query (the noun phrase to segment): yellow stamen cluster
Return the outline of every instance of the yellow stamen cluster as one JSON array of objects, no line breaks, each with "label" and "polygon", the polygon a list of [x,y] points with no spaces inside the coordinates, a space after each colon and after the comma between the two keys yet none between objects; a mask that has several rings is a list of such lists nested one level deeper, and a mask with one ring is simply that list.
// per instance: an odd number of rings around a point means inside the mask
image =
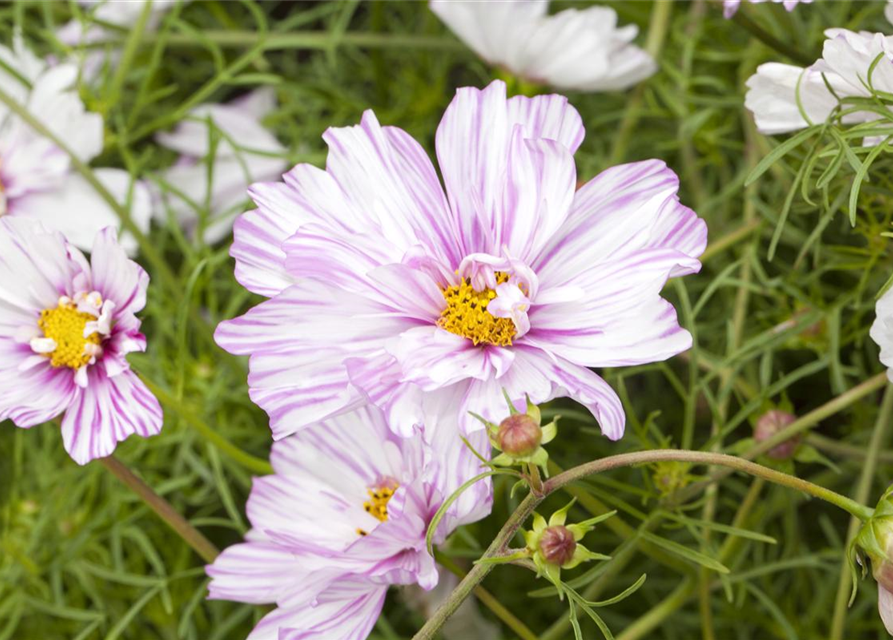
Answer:
[{"label": "yellow stamen cluster", "polygon": [[[438,326],[454,334],[470,339],[476,345],[483,343],[501,346],[510,346],[516,331],[511,318],[496,318],[487,311],[488,303],[496,297],[496,292],[490,289],[475,291],[468,278],[463,278],[460,284],[447,287],[443,292],[447,305],[437,322]],[[502,272],[495,272],[498,285],[507,282],[510,276]]]},{"label": "yellow stamen cluster", "polygon": [[[365,511],[381,522],[387,521],[388,517],[387,505],[394,494],[399,485],[394,482],[389,484],[383,484],[376,488],[371,488],[366,491],[371,499],[363,503]],[[357,529],[357,533],[363,537],[369,533],[362,529]]]},{"label": "yellow stamen cluster", "polygon": [[53,352],[46,354],[50,358],[52,367],[60,367],[64,366],[75,369],[88,364],[92,356],[88,354],[86,348],[88,344],[99,345],[101,341],[101,335],[95,332],[84,338],[84,332],[87,322],[97,320],[94,316],[88,313],[78,311],[74,303],[60,301],[58,306],[54,309],[43,310],[38,321],[38,326],[43,332],[45,337],[53,340],[57,346]]}]

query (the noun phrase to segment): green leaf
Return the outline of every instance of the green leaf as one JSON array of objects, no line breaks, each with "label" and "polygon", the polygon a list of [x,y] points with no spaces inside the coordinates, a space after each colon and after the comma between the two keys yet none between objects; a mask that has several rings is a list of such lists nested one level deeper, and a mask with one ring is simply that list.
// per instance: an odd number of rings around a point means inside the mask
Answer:
[{"label": "green leaf", "polygon": [[665,539],[650,532],[642,531],[642,538],[654,544],[691,562],[720,573],[726,574],[731,571],[718,561],[704,554],[689,548],[676,542]]}]

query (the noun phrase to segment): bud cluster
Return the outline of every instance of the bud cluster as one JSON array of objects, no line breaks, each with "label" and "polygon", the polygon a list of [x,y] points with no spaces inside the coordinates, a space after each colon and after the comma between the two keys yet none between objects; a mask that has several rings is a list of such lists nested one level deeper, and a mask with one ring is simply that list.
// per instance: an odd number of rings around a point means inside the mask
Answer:
[{"label": "bud cluster", "polygon": [[552,441],[557,434],[557,417],[547,425],[541,426],[542,417],[539,408],[528,399],[525,413],[519,412],[510,398],[506,396],[509,415],[497,425],[476,414],[475,417],[486,425],[492,447],[502,452],[491,460],[491,464],[498,466],[514,466],[528,464],[542,468],[547,475],[548,454],[542,445]]}]

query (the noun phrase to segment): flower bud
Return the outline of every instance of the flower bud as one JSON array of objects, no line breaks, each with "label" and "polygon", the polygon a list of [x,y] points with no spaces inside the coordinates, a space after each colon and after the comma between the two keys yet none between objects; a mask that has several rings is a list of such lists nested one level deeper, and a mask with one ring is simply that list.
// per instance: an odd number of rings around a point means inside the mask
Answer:
[{"label": "flower bud", "polygon": [[[792,414],[778,409],[766,411],[757,421],[754,432],[754,438],[757,443],[764,442],[795,421],[797,417]],[[768,450],[765,455],[777,460],[786,460],[793,456],[802,439],[801,435],[798,434]]]},{"label": "flower bud", "polygon": [[562,566],[570,562],[574,556],[577,544],[573,534],[568,528],[562,525],[548,526],[542,533],[539,542],[539,550],[544,560],[553,565]]},{"label": "flower bud", "polygon": [[536,452],[542,441],[542,429],[532,417],[527,414],[517,413],[506,418],[500,423],[496,438],[500,449],[511,456],[520,457],[529,456]]}]

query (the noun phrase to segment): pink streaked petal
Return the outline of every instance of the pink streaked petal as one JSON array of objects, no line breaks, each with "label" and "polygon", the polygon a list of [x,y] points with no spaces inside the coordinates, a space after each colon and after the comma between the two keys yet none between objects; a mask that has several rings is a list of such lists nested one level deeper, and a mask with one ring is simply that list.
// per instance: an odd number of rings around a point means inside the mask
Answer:
[{"label": "pink streaked petal", "polygon": [[236,280],[249,291],[267,297],[273,297],[292,284],[294,280],[285,269],[285,253],[281,246],[286,239],[294,234],[300,223],[296,216],[292,217],[285,208],[260,208],[243,213],[236,220],[233,227],[234,239],[229,253],[236,260],[235,271]]},{"label": "pink streaked petal", "polygon": [[117,231],[112,227],[107,227],[96,235],[91,253],[92,279],[93,288],[101,294],[104,300],[112,300],[115,304],[115,318],[134,314],[144,308],[146,299],[146,292],[149,282],[149,276],[137,263],[129,259],[117,239]]},{"label": "pink streaked petal", "polygon": [[366,640],[375,624],[382,609],[388,586],[375,584],[358,578],[340,580],[322,594],[314,606],[291,608],[280,608],[265,616],[246,640]]},{"label": "pink streaked petal", "polygon": [[532,97],[516,96],[509,99],[506,103],[509,123],[523,125],[525,138],[554,140],[564,146],[573,155],[581,144],[585,136],[585,130],[580,115],[563,95],[551,94]]},{"label": "pink streaked petal", "polygon": [[432,325],[414,328],[403,333],[397,346],[395,354],[401,365],[404,376],[403,382],[413,382],[427,392],[446,387],[468,378],[485,379],[492,377],[508,367],[513,356],[511,350],[494,348],[491,353],[489,348],[476,346],[468,339],[451,333]]},{"label": "pink streaked petal", "polygon": [[495,220],[497,247],[507,247],[509,254],[523,260],[532,259],[565,221],[574,198],[576,179],[576,170],[571,152],[557,141],[542,139],[527,139],[522,125],[516,125],[511,138],[507,168],[506,183]]},{"label": "pink streaked petal", "polygon": [[[692,258],[698,257],[706,245],[707,234],[706,225],[689,209],[678,203],[678,177],[660,161],[646,161],[614,167],[602,172],[577,192],[568,219],[532,264],[544,289],[568,284],[597,265],[644,249],[663,248],[676,250]],[[672,275],[682,275],[686,269],[673,269]]]},{"label": "pink streaked petal", "polygon": [[350,358],[345,361],[351,384],[362,391],[369,401],[383,411],[388,426],[395,433],[406,438],[412,437],[417,427],[424,423],[425,413],[423,407],[424,393],[421,388],[412,383],[403,382],[403,373],[398,361],[388,353],[383,353],[377,356],[361,358]]},{"label": "pink streaked petal", "polygon": [[386,297],[392,307],[401,311],[405,316],[428,322],[435,323],[447,305],[443,292],[436,282],[426,273],[402,264],[391,264],[379,267],[369,273],[369,278],[375,283],[379,293]]},{"label": "pink streaked petal", "polygon": [[77,396],[74,403],[66,413],[62,423],[62,432],[64,448],[78,464],[85,464],[91,460],[110,455],[118,443],[135,434],[145,438],[158,434],[162,426],[162,410],[157,400],[133,373],[127,372],[110,379],[92,367],[88,372],[88,384]]},{"label": "pink streaked petal", "polygon": [[434,255],[447,262],[456,262],[460,253],[456,244],[452,223],[440,183],[426,154],[407,134],[395,128],[382,129],[372,111],[366,111],[359,126],[328,129],[323,137],[329,147],[326,169],[344,191],[347,197],[366,218],[363,227],[393,241],[397,246],[408,247],[418,242],[426,244]]},{"label": "pink streaked petal", "polygon": [[11,344],[7,341],[0,339],[0,409],[0,421],[8,419],[13,421],[17,426],[25,428],[44,423],[58,416],[69,408],[76,399],[78,389],[75,384],[73,372],[67,368],[52,368],[44,357],[44,363],[25,369],[19,369],[18,365],[28,356],[22,345]]},{"label": "pink streaked petal", "polygon": [[71,254],[81,254],[69,245],[61,234],[49,230],[34,221],[13,216],[3,216],[0,220],[0,323],[21,322],[29,324],[36,321],[37,314],[42,310],[56,307],[60,296],[72,294],[72,281],[82,270],[82,262],[71,258]]},{"label": "pink streaked petal", "polygon": [[234,545],[226,549],[215,559],[214,563],[206,567],[206,572],[212,579],[208,587],[208,599],[223,599],[254,604],[263,604],[276,602],[281,595],[289,589],[292,582],[299,578],[306,580],[310,577],[303,569],[300,559],[286,549],[269,542],[248,542]]}]

